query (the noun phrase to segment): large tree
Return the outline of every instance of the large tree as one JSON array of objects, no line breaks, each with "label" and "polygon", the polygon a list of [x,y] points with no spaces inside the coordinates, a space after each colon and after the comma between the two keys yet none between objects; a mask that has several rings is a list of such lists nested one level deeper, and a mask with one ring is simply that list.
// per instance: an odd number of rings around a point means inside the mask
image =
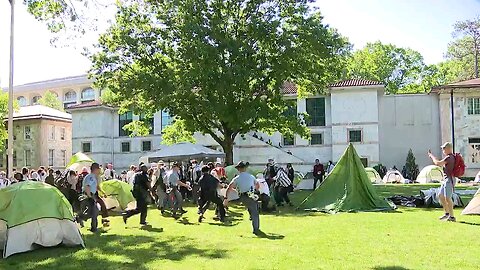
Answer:
[{"label": "large tree", "polygon": [[[425,74],[427,68],[420,53],[411,49],[405,48],[401,48],[391,44],[384,44],[379,41],[373,43],[369,43],[363,48],[354,52],[349,59],[347,67],[347,78],[355,78],[368,79],[383,82],[386,86],[387,93],[394,93],[401,92],[405,88],[420,82]],[[407,91],[412,92],[411,88]]]},{"label": "large tree", "polygon": [[285,113],[290,105],[283,97],[281,91],[283,83],[288,81],[297,85],[300,93],[320,91],[340,76],[342,68],[342,56],[347,51],[346,41],[333,29],[323,24],[321,14],[309,7],[309,0],[173,0],[169,1],[125,1],[120,4],[115,23],[99,40],[98,51],[92,58],[93,66],[91,73],[97,87],[110,89],[118,97],[114,100],[123,108],[150,116],[161,108],[184,120],[189,130],[209,135],[222,146],[228,163],[232,163],[234,141],[238,134],[244,134],[250,131],[279,132],[286,135],[298,134],[302,136],[310,135],[301,117]]},{"label": "large tree", "polygon": [[473,70],[475,79],[479,77],[479,69],[478,64],[480,53],[480,16],[475,19],[471,20],[459,21],[454,24],[454,29],[453,36],[458,38],[450,43],[448,51],[447,56],[460,61],[466,61]]}]

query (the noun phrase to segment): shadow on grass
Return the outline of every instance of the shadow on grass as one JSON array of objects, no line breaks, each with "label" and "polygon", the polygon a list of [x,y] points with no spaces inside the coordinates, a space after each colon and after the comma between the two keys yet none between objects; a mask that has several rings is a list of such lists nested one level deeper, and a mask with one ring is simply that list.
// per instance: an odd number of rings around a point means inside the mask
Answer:
[{"label": "shadow on grass", "polygon": [[128,269],[145,270],[149,269],[148,264],[159,259],[170,261],[181,261],[186,258],[194,256],[210,259],[214,259],[227,257],[228,250],[220,249],[204,248],[194,242],[193,239],[183,236],[163,236],[159,238],[148,236],[120,235],[88,235],[84,238],[87,249],[77,249],[61,247],[39,249],[28,253],[15,255],[7,259],[0,261],[0,269],[6,269],[13,270],[20,269],[24,270],[37,269],[64,269],[68,270],[81,269],[87,269],[91,270],[100,269]]},{"label": "shadow on grass", "polygon": [[190,222],[188,218],[187,217],[183,217],[176,222],[184,225],[198,225],[200,224]]},{"label": "shadow on grass", "polygon": [[480,226],[480,223],[469,222],[463,221],[459,221],[458,223],[467,225],[476,226]]},{"label": "shadow on grass", "polygon": [[409,270],[409,269],[404,267],[398,266],[378,266],[371,269],[376,270]]},{"label": "shadow on grass", "polygon": [[281,240],[285,238],[285,236],[283,235],[276,234],[272,233],[268,233],[262,232],[256,236],[259,238],[261,238],[271,240]]}]

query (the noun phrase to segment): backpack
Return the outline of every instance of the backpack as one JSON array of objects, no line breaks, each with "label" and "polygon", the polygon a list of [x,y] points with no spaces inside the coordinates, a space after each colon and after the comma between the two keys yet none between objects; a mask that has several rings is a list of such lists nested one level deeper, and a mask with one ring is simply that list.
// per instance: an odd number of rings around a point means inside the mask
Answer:
[{"label": "backpack", "polygon": [[466,166],[463,158],[460,153],[456,153],[452,156],[454,156],[454,160],[455,160],[453,169],[452,174],[455,177],[462,177],[465,173]]}]

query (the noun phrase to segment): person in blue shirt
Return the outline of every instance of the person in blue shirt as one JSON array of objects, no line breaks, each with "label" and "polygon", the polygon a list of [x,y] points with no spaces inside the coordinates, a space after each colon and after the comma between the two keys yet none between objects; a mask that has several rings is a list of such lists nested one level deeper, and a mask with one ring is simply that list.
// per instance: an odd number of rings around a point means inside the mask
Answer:
[{"label": "person in blue shirt", "polygon": [[[236,188],[240,197],[240,201],[247,207],[252,223],[253,230],[253,234],[257,235],[261,235],[260,227],[259,212],[257,198],[255,198],[256,194],[254,192],[259,189],[259,184],[254,176],[246,172],[248,166],[242,161],[241,161],[234,167],[239,171],[239,175],[235,177],[229,185],[226,194],[227,194],[235,188]],[[229,202],[225,197],[224,206]]]},{"label": "person in blue shirt", "polygon": [[98,163],[92,163],[90,173],[86,176],[84,178],[82,182],[82,190],[83,194],[87,196],[86,202],[87,206],[87,216],[81,215],[78,218],[79,223],[83,226],[83,221],[91,217],[91,227],[90,231],[97,232],[98,228],[97,229],[98,223],[98,216],[99,212],[96,203],[96,194],[98,190],[98,180],[101,172],[100,167]]}]

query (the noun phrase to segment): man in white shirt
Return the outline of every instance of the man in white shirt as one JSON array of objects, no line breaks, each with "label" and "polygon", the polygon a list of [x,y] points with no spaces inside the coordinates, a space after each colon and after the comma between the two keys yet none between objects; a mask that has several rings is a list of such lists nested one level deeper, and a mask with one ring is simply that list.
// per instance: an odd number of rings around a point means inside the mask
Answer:
[{"label": "man in white shirt", "polygon": [[9,185],[9,181],[7,177],[6,178],[6,173],[3,171],[1,171],[0,174],[0,189],[7,187]]},{"label": "man in white shirt", "polygon": [[256,178],[258,178],[256,180],[258,184],[259,199],[261,202],[261,208],[262,212],[269,212],[273,210],[274,210],[274,208],[270,208],[268,207],[270,200],[270,190],[267,182],[263,176],[263,174],[259,173],[261,174],[257,174]]},{"label": "man in white shirt", "polygon": [[107,168],[104,172],[104,180],[111,180],[115,178],[115,169],[114,171],[113,166],[110,162],[108,165],[107,163]]},{"label": "man in white shirt", "polygon": [[136,172],[136,168],[135,165],[131,165],[130,168],[131,169],[127,172],[126,177],[127,182],[133,187],[133,182],[134,176]]}]

